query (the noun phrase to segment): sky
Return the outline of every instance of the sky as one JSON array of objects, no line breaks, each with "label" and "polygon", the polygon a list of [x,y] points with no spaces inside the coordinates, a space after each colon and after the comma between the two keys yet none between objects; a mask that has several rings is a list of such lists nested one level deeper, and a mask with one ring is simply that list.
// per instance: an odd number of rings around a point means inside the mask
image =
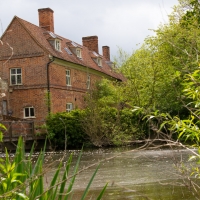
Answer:
[{"label": "sky", "polygon": [[146,37],[155,34],[152,30],[157,28],[161,24],[166,24],[168,21],[168,16],[172,11],[173,6],[178,4],[178,0],[0,0],[0,36],[3,33],[15,15],[38,26],[38,9],[50,7],[54,12],[54,27],[55,33],[80,44],[82,44],[82,37],[97,35],[98,36],[99,46],[99,53],[102,54],[102,46],[109,46],[110,48],[111,59],[117,57],[119,48],[129,54],[140,47]]}]

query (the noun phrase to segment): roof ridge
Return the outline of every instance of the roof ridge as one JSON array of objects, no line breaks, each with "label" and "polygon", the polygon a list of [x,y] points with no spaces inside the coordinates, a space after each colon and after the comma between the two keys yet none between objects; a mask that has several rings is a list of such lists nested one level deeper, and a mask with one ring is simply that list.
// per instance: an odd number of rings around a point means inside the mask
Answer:
[{"label": "roof ridge", "polygon": [[73,54],[68,55],[67,52],[63,51],[60,52],[55,50],[46,38],[44,33],[48,31],[46,29],[32,23],[21,18],[17,16],[16,15],[12,21],[15,19],[21,24],[32,38],[47,54],[51,54],[53,56],[66,61],[69,62],[84,66],[84,67],[88,67],[96,71],[106,74],[111,77],[118,78],[116,79],[122,80],[121,75],[113,70],[111,70],[112,68],[109,64],[105,62],[104,56],[103,56],[99,53],[96,52],[97,55],[103,59],[104,66],[100,68],[95,62],[93,58],[91,56],[91,52],[93,55],[93,51],[89,50],[88,47],[85,46],[74,41],[61,36],[57,34],[52,32],[54,34],[58,37],[62,38],[64,40],[62,41],[63,45],[62,48],[66,47],[70,47],[69,43],[72,43],[77,44],[77,47],[82,47],[82,55],[85,59],[79,59],[75,54],[71,55]]},{"label": "roof ridge", "polygon": [[17,16],[15,16],[17,19],[18,17],[18,19],[30,24],[42,29],[44,29],[32,23],[21,18]]}]

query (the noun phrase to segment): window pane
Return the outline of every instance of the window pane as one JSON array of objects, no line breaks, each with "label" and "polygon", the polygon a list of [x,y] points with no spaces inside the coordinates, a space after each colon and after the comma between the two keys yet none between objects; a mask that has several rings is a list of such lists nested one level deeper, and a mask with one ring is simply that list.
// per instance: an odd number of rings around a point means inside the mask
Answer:
[{"label": "window pane", "polygon": [[66,106],[66,111],[69,112],[73,109],[73,104],[71,103],[67,103]]},{"label": "window pane", "polygon": [[70,85],[70,77],[67,77],[67,85]]},{"label": "window pane", "polygon": [[90,87],[90,75],[88,75],[87,78],[87,89],[91,88]]},{"label": "window pane", "polygon": [[16,81],[15,76],[11,76],[11,83],[12,85],[16,84]]},{"label": "window pane", "polygon": [[30,108],[30,116],[33,117],[34,115],[34,108]]},{"label": "window pane", "polygon": [[16,69],[11,69],[11,74],[15,74],[16,72],[15,73]]},{"label": "window pane", "polygon": [[21,69],[19,67],[17,70],[17,74],[21,74]]},{"label": "window pane", "polygon": [[66,70],[66,75],[70,75],[70,71],[68,70]]},{"label": "window pane", "polygon": [[66,83],[67,85],[71,85],[70,72],[70,70],[66,70]]},{"label": "window pane", "polygon": [[17,84],[21,84],[21,75],[17,75]]},{"label": "window pane", "polygon": [[29,117],[29,108],[25,108],[25,117]]}]

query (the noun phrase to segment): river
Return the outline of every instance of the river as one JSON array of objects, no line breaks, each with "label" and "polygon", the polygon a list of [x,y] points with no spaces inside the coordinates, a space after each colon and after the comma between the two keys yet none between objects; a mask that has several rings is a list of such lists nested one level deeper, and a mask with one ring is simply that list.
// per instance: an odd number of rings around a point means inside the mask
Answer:
[{"label": "river", "polygon": [[[192,184],[188,179],[189,174],[186,169],[190,168],[196,162],[188,162],[188,158],[191,153],[187,150],[171,150],[167,149],[157,150],[139,150],[139,151],[128,148],[116,148],[114,149],[105,149],[85,150],[83,153],[79,169],[83,169],[89,166],[89,168],[84,170],[77,175],[72,194],[73,194],[72,200],[79,200],[97,165],[91,166],[92,165],[101,161],[100,167],[91,186],[90,191],[87,197],[88,200],[96,199],[96,198],[105,184],[108,183],[107,189],[102,199],[107,200],[123,200],[127,199],[142,200],[180,200],[178,199],[187,200],[200,199],[200,196],[197,196],[198,192],[195,194]],[[69,154],[73,152],[72,170],[74,168],[78,155],[81,151],[70,151],[66,154],[66,158],[63,162],[69,157]],[[63,152],[47,156],[49,163],[56,160],[60,160],[63,156]],[[47,181],[50,182],[53,174],[48,174]]]}]

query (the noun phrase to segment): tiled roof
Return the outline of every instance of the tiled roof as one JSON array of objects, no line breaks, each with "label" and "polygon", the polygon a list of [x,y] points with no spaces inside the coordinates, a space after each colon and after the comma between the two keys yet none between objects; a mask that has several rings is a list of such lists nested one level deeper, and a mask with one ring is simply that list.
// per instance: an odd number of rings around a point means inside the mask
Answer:
[{"label": "tiled roof", "polygon": [[[64,60],[90,68],[108,75],[115,78],[119,80],[124,80],[124,79],[123,75],[116,72],[111,67],[104,57],[96,53],[97,52],[93,53],[93,52],[88,50],[88,48],[74,42],[68,39],[62,37],[54,33],[49,32],[46,30],[37,26],[18,17],[16,17],[19,21],[29,33],[43,48],[53,56],[61,59]],[[63,48],[67,47],[70,51],[73,46],[75,45],[82,49],[82,59],[78,58],[71,50],[72,54],[70,54]],[[50,43],[48,40],[49,38],[53,38],[55,37],[61,40],[61,52],[57,51]],[[96,62],[92,59],[95,55],[99,55],[100,58],[102,58],[102,67],[99,67]]]}]

